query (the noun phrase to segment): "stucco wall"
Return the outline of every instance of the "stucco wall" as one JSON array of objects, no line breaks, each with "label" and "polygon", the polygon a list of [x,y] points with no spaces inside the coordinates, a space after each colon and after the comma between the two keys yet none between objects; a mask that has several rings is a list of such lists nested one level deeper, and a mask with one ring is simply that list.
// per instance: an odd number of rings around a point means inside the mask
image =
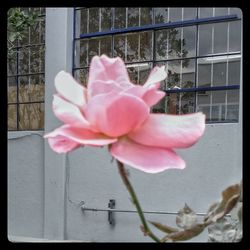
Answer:
[{"label": "stucco wall", "polygon": [[43,133],[35,132],[9,132],[8,139],[8,233],[9,237],[14,236],[21,236],[43,238],[43,222],[44,218],[43,214],[44,204],[43,202],[44,198],[44,144],[42,137]]},{"label": "stucco wall", "polygon": [[[206,212],[211,203],[220,200],[221,191],[229,185],[240,182],[242,175],[241,142],[241,134],[238,124],[221,124],[219,125],[206,125],[206,131],[202,139],[194,146],[187,150],[179,150],[180,155],[184,158],[187,163],[186,169],[182,170],[170,170],[157,174],[147,174],[128,167],[130,174],[130,178],[141,202],[143,209],[151,211],[154,210],[158,211],[175,212],[184,206],[185,202],[197,212]],[[119,176],[115,162],[110,163],[111,158],[105,149],[89,148],[85,147],[69,154],[67,166],[68,170],[67,225],[67,239],[81,239],[93,241],[150,241],[150,239],[143,236],[139,228],[140,222],[136,214],[126,213],[115,213],[116,224],[113,228],[109,226],[107,212],[98,212],[86,211],[83,213],[80,208],[80,204],[83,200],[87,207],[107,208],[109,199],[116,199],[117,209],[128,209],[135,210],[129,199],[129,196]],[[147,219],[168,223],[173,226],[175,225],[175,215],[152,215],[146,214]],[[206,232],[199,236],[191,241],[206,241],[207,237]]]}]

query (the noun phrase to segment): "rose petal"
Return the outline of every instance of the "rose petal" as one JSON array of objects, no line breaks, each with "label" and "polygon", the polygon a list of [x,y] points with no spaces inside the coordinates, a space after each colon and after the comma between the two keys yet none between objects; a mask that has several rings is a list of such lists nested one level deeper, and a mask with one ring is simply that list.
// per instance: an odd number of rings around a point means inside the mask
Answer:
[{"label": "rose petal", "polygon": [[167,76],[167,74],[165,70],[165,66],[162,66],[160,67],[157,66],[153,68],[146,82],[145,81],[144,87],[148,87],[155,84],[160,82],[164,80]]},{"label": "rose petal", "polygon": [[86,120],[81,112],[78,107],[71,103],[65,100],[58,95],[54,95],[53,104],[53,110],[57,118],[67,124],[71,124],[77,126],[77,125],[81,126],[85,128],[89,128],[90,126],[89,122]]},{"label": "rose petal", "polygon": [[81,85],[68,73],[64,71],[61,71],[56,75],[55,80],[55,86],[58,93],[63,97],[72,103],[78,105],[81,109],[86,103],[86,96],[87,90]]},{"label": "rose petal", "polygon": [[151,114],[149,117],[140,128],[136,130],[129,133],[128,136],[135,141],[144,145],[161,147],[170,148],[185,148],[191,146],[198,141],[198,140],[202,135],[205,129],[205,115],[200,112],[197,113],[182,115]]},{"label": "rose petal", "polygon": [[112,80],[106,81],[98,80],[96,80],[92,82],[89,89],[88,90],[89,99],[94,96],[99,94],[103,94],[108,93],[112,91],[116,91],[117,93],[122,91],[123,90],[116,82]]},{"label": "rose petal", "polygon": [[114,58],[110,58],[105,55],[100,56],[102,57],[96,56],[93,57],[91,62],[89,71],[88,88],[88,96],[96,95],[94,94],[99,91],[98,90],[98,85],[94,84],[97,80],[104,81],[112,81],[116,82],[117,85],[123,89],[125,89],[132,86],[132,84],[129,79],[128,73],[124,63],[121,58],[118,57]]},{"label": "rose petal", "polygon": [[144,94],[142,98],[146,104],[150,107],[158,103],[166,94],[165,92],[156,90],[156,88],[154,87],[150,88],[148,88],[148,89],[145,94]]},{"label": "rose petal", "polygon": [[125,134],[141,125],[149,115],[149,107],[140,99],[134,96],[124,93],[120,93],[112,92],[108,94],[101,94],[93,97],[87,105],[84,111],[86,117],[88,121],[92,124],[101,132],[109,136],[113,137],[117,137]]},{"label": "rose petal", "polygon": [[50,146],[55,152],[60,153],[66,153],[71,151],[79,147],[80,145],[79,143],[75,143],[77,142],[71,140],[66,137],[58,135],[58,136],[48,138],[48,142]]},{"label": "rose petal", "polygon": [[147,146],[139,144],[127,138],[123,138],[111,145],[110,151],[113,157],[122,162],[130,166],[148,173],[157,173],[161,172],[165,170],[174,168],[181,169],[185,168],[185,163],[173,150],[164,148],[154,147]]},{"label": "rose petal", "polygon": [[108,137],[100,133],[96,133],[92,131],[83,128],[77,127],[73,127],[69,125],[63,125],[50,133],[44,136],[46,138],[50,138],[60,136],[66,137],[66,138],[74,141],[74,142],[86,145],[93,145],[100,146],[107,145],[116,141],[117,141],[117,139]]},{"label": "rose petal", "polygon": [[138,97],[139,98],[140,98],[150,107],[154,105],[160,101],[165,95],[165,92],[161,91],[157,91],[158,87],[157,85],[153,86],[147,87],[138,86],[134,86],[124,91],[124,93],[127,93]]}]

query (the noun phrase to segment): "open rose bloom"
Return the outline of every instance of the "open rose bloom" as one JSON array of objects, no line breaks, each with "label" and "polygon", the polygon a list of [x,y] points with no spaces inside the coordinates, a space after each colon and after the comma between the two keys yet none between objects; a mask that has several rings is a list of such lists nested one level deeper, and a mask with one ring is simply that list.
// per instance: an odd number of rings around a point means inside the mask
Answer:
[{"label": "open rose bloom", "polygon": [[204,132],[205,126],[205,115],[201,113],[197,113],[182,115],[154,114],[150,113],[150,107],[154,105],[165,96],[165,92],[159,90],[161,81],[167,77],[164,67],[155,67],[151,72],[147,80],[143,86],[135,85],[131,83],[124,63],[121,58],[110,58],[103,55],[100,57],[96,56],[92,59],[90,67],[87,88],[78,83],[70,74],[63,71],[59,72],[55,78],[55,86],[58,93],[54,95],[53,108],[55,115],[65,124],[51,132],[45,135],[51,148],[58,153],[66,153],[84,145],[91,146],[103,146],[107,145],[112,156],[121,162],[137,169],[150,173],[156,173],[168,169],[173,168],[184,169],[185,163],[174,151],[175,148],[186,148],[197,142]]}]

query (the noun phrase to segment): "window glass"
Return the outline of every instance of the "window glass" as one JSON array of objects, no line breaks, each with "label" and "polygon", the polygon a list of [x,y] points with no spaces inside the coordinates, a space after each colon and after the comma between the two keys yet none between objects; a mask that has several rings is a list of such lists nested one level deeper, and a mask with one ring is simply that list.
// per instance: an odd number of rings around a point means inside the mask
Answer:
[{"label": "window glass", "polygon": [[128,8],[128,27],[140,26],[139,25],[139,8]]},{"label": "window glass", "polygon": [[167,59],[168,49],[168,42],[169,30],[160,30],[155,32],[155,48],[156,60],[162,60]]},{"label": "window glass", "polygon": [[182,21],[182,8],[169,8],[169,21],[172,22]]},{"label": "window glass", "polygon": [[183,20],[189,20],[196,19],[197,13],[197,9],[195,8],[183,8]]},{"label": "window glass", "polygon": [[180,37],[182,37],[182,28],[174,28],[168,30],[168,59],[174,59],[181,58],[182,56],[182,47],[184,43],[184,40]]},{"label": "window glass", "polygon": [[152,20],[153,8],[140,8],[140,24],[141,26],[146,25],[152,24],[153,18]]},{"label": "window glass", "polygon": [[85,40],[79,40],[75,41],[75,67],[84,67],[88,65],[88,40],[84,39]]},{"label": "window glass", "polygon": [[210,121],[210,112],[211,104],[210,106],[211,100],[211,92],[209,91],[202,91],[197,93],[197,104],[196,109],[198,113],[200,111],[204,113],[206,117],[206,121]]},{"label": "window glass", "polygon": [[145,85],[144,84],[148,78],[152,68],[152,63],[142,63],[139,68],[139,79],[138,83],[141,85]]},{"label": "window glass", "polygon": [[115,14],[114,25],[116,29],[122,28],[126,28],[126,8],[115,8]]},{"label": "window glass", "polygon": [[37,12],[39,16],[35,23],[23,31],[24,38],[17,43],[13,42],[10,47],[8,42],[8,52],[7,71],[8,75],[7,79],[8,89],[8,130],[20,130],[43,129],[44,123],[44,89],[45,83],[44,79],[45,61],[45,8],[19,8],[27,14]]},{"label": "window glass", "polygon": [[169,12],[168,8],[154,8],[155,21],[156,25],[158,23],[167,23],[169,19],[168,18],[168,12]]},{"label": "window glass", "polygon": [[85,9],[76,10],[75,19],[76,17],[75,27],[76,37],[80,37],[81,34],[85,34],[88,33],[88,9],[87,9],[83,8]]},{"label": "window glass", "polygon": [[198,38],[199,44],[198,49],[199,47],[198,52],[199,56],[203,56],[208,55],[212,53],[212,32],[213,26],[212,24],[209,24],[205,25],[199,25]]},{"label": "window glass", "polygon": [[225,8],[219,7],[221,8],[215,8],[215,16],[225,16],[229,14],[229,8]]},{"label": "window glass", "polygon": [[100,39],[100,55],[104,54],[110,57],[112,57],[112,39],[109,35],[109,37],[104,37]]},{"label": "window glass", "polygon": [[44,125],[44,104],[42,103],[32,103],[30,104],[19,104],[19,128],[22,130],[29,130],[42,129]]},{"label": "window glass", "polygon": [[139,46],[140,51],[140,55],[139,56],[141,61],[148,60],[152,60],[153,56],[152,36],[152,32],[150,31],[148,32],[143,32],[139,33],[140,43],[140,48]]},{"label": "window glass", "polygon": [[213,121],[224,121],[225,119],[225,107],[226,95],[226,91],[212,91],[211,93],[212,97],[211,112],[211,116],[210,120]]},{"label": "window glass", "polygon": [[127,65],[127,68],[130,80],[133,84],[138,84],[139,82],[139,67],[140,66],[136,65],[130,64],[132,65]]},{"label": "window glass", "polygon": [[197,68],[197,86],[200,87],[209,87],[211,86],[211,82],[212,66],[212,62],[208,59],[210,58],[201,58],[196,62],[198,63]]},{"label": "window glass", "polygon": [[29,72],[29,49],[28,49],[24,47],[24,48],[19,49],[18,54],[18,70],[19,74],[28,74]]},{"label": "window glass", "polygon": [[214,61],[213,64],[213,86],[224,86],[226,85],[227,71],[227,63],[226,61],[218,62]]},{"label": "window glass", "polygon": [[166,113],[171,114],[179,114],[180,112],[180,100],[181,93],[170,93],[166,95],[166,102],[164,103],[162,103],[162,111],[160,113],[168,112]]},{"label": "window glass", "polygon": [[42,48],[40,47],[31,47],[30,50],[30,73],[36,73],[41,72],[41,66],[42,68],[41,61],[40,51]]},{"label": "window glass", "polygon": [[167,70],[168,74],[167,79],[167,88],[173,89],[172,88],[176,87],[180,88],[181,86],[181,60],[175,60],[173,61],[169,61],[167,64]]},{"label": "window glass", "polygon": [[214,45],[213,52],[216,53],[226,53],[227,51],[227,45],[228,23],[217,23],[215,24],[214,25]]},{"label": "window glass", "polygon": [[8,77],[8,103],[16,103],[17,101],[17,77]]},{"label": "window glass", "polygon": [[138,61],[139,51],[139,34],[137,33],[133,33],[126,36],[127,40],[127,55],[126,62],[131,62]]},{"label": "window glass", "polygon": [[196,56],[196,26],[192,26],[188,27],[184,27],[183,30],[182,51],[182,57],[192,57]]},{"label": "window glass", "polygon": [[86,87],[87,87],[88,77],[88,70],[87,68],[85,69],[75,70],[74,72],[74,76],[77,81],[82,85]]},{"label": "window glass", "polygon": [[195,93],[193,92],[185,92],[180,94],[181,103],[180,110],[180,114],[186,114],[195,112]]},{"label": "window glass", "polygon": [[237,122],[239,118],[239,90],[227,90],[227,101],[226,118],[228,122]]},{"label": "window glass", "polygon": [[[182,88],[188,88],[195,87],[195,60],[193,59],[184,59],[186,60],[182,60],[182,79],[181,84]],[[185,95],[188,96],[188,95],[189,94]]]},{"label": "window glass", "polygon": [[213,8],[199,8],[199,18],[202,18],[213,17]]},{"label": "window glass", "polygon": [[96,32],[100,31],[99,30],[99,19],[100,17],[99,12],[99,8],[89,8],[89,20],[88,24],[89,28],[89,33]]},{"label": "window glass", "polygon": [[114,38],[114,56],[118,56],[122,58],[125,62],[125,46],[126,40],[124,35],[115,35]]},{"label": "window glass", "polygon": [[229,22],[229,52],[240,52],[241,50],[241,31],[242,27],[241,26],[241,22],[239,21]]},{"label": "window glass", "polygon": [[8,130],[16,130],[17,128],[17,105],[8,105]]},{"label": "window glass", "polygon": [[92,57],[96,56],[94,55],[99,55],[99,39],[97,38],[91,38],[90,40],[89,38],[88,47],[88,63],[89,65],[92,59]]},{"label": "window glass", "polygon": [[8,75],[15,75],[17,71],[17,54],[15,50],[11,52],[8,56],[7,66],[8,70]]},{"label": "window glass", "polygon": [[231,14],[235,14],[239,17],[237,18],[242,18],[242,12],[240,8],[229,8],[229,13]]},{"label": "window glass", "polygon": [[101,8],[101,31],[106,31],[111,30],[112,24],[112,12],[111,8]]},{"label": "window glass", "polygon": [[[133,32],[113,35],[80,40],[75,40],[75,65],[74,74],[77,80],[83,84],[87,84],[88,69],[91,58],[95,55],[105,54],[111,57],[119,56],[125,61],[128,72],[132,82],[136,84],[144,84],[148,77],[151,70],[154,66],[166,66],[167,78],[161,82],[161,90],[172,90],[161,101],[152,107],[152,111],[157,113],[186,114],[201,111],[205,113],[207,122],[237,122],[239,112],[239,90],[217,90],[211,89],[188,92],[181,91],[182,88],[207,88],[221,86],[240,85],[241,57],[241,21],[230,21],[228,22],[216,22],[172,28],[164,27],[154,30]],[[154,24],[173,22],[180,22],[184,20],[193,20],[197,18],[210,18],[233,14],[241,15],[241,10],[237,8],[229,8],[225,7],[215,8],[152,8],[148,7],[134,8],[92,8],[84,10],[85,14],[81,19],[84,24],[77,24],[88,32],[88,11],[96,12],[96,23],[92,24],[94,30],[103,31],[111,30],[114,20],[114,28],[119,29]],[[180,89],[177,93],[171,92],[175,89]]]},{"label": "window glass", "polygon": [[228,85],[235,85],[240,84],[240,58],[233,58],[228,60]]}]

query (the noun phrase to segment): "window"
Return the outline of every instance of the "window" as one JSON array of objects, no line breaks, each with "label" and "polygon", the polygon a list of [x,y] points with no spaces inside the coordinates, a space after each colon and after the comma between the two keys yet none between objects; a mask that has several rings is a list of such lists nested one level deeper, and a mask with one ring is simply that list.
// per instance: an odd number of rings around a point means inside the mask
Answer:
[{"label": "window", "polygon": [[31,13],[38,12],[38,19],[33,26],[28,27],[24,32],[24,36],[22,40],[17,40],[12,43],[7,45],[12,47],[11,51],[8,55],[7,69],[8,99],[8,130],[12,130],[16,131],[23,130],[42,130],[44,126],[44,88],[45,84],[44,79],[45,36],[45,8],[21,8],[19,9],[25,13]]},{"label": "window", "polygon": [[206,122],[238,122],[239,116],[239,93],[241,74],[241,30],[242,18],[240,9],[236,8],[75,8],[74,64],[73,69],[74,76],[85,85],[87,82],[89,66],[92,56],[104,54],[112,57],[119,56],[124,60],[132,82],[136,84],[143,84],[152,68],[157,65],[164,66],[169,76],[161,83],[161,89],[167,93],[165,98],[153,107],[151,111],[159,113],[184,114],[199,111],[203,111],[206,115]]}]

